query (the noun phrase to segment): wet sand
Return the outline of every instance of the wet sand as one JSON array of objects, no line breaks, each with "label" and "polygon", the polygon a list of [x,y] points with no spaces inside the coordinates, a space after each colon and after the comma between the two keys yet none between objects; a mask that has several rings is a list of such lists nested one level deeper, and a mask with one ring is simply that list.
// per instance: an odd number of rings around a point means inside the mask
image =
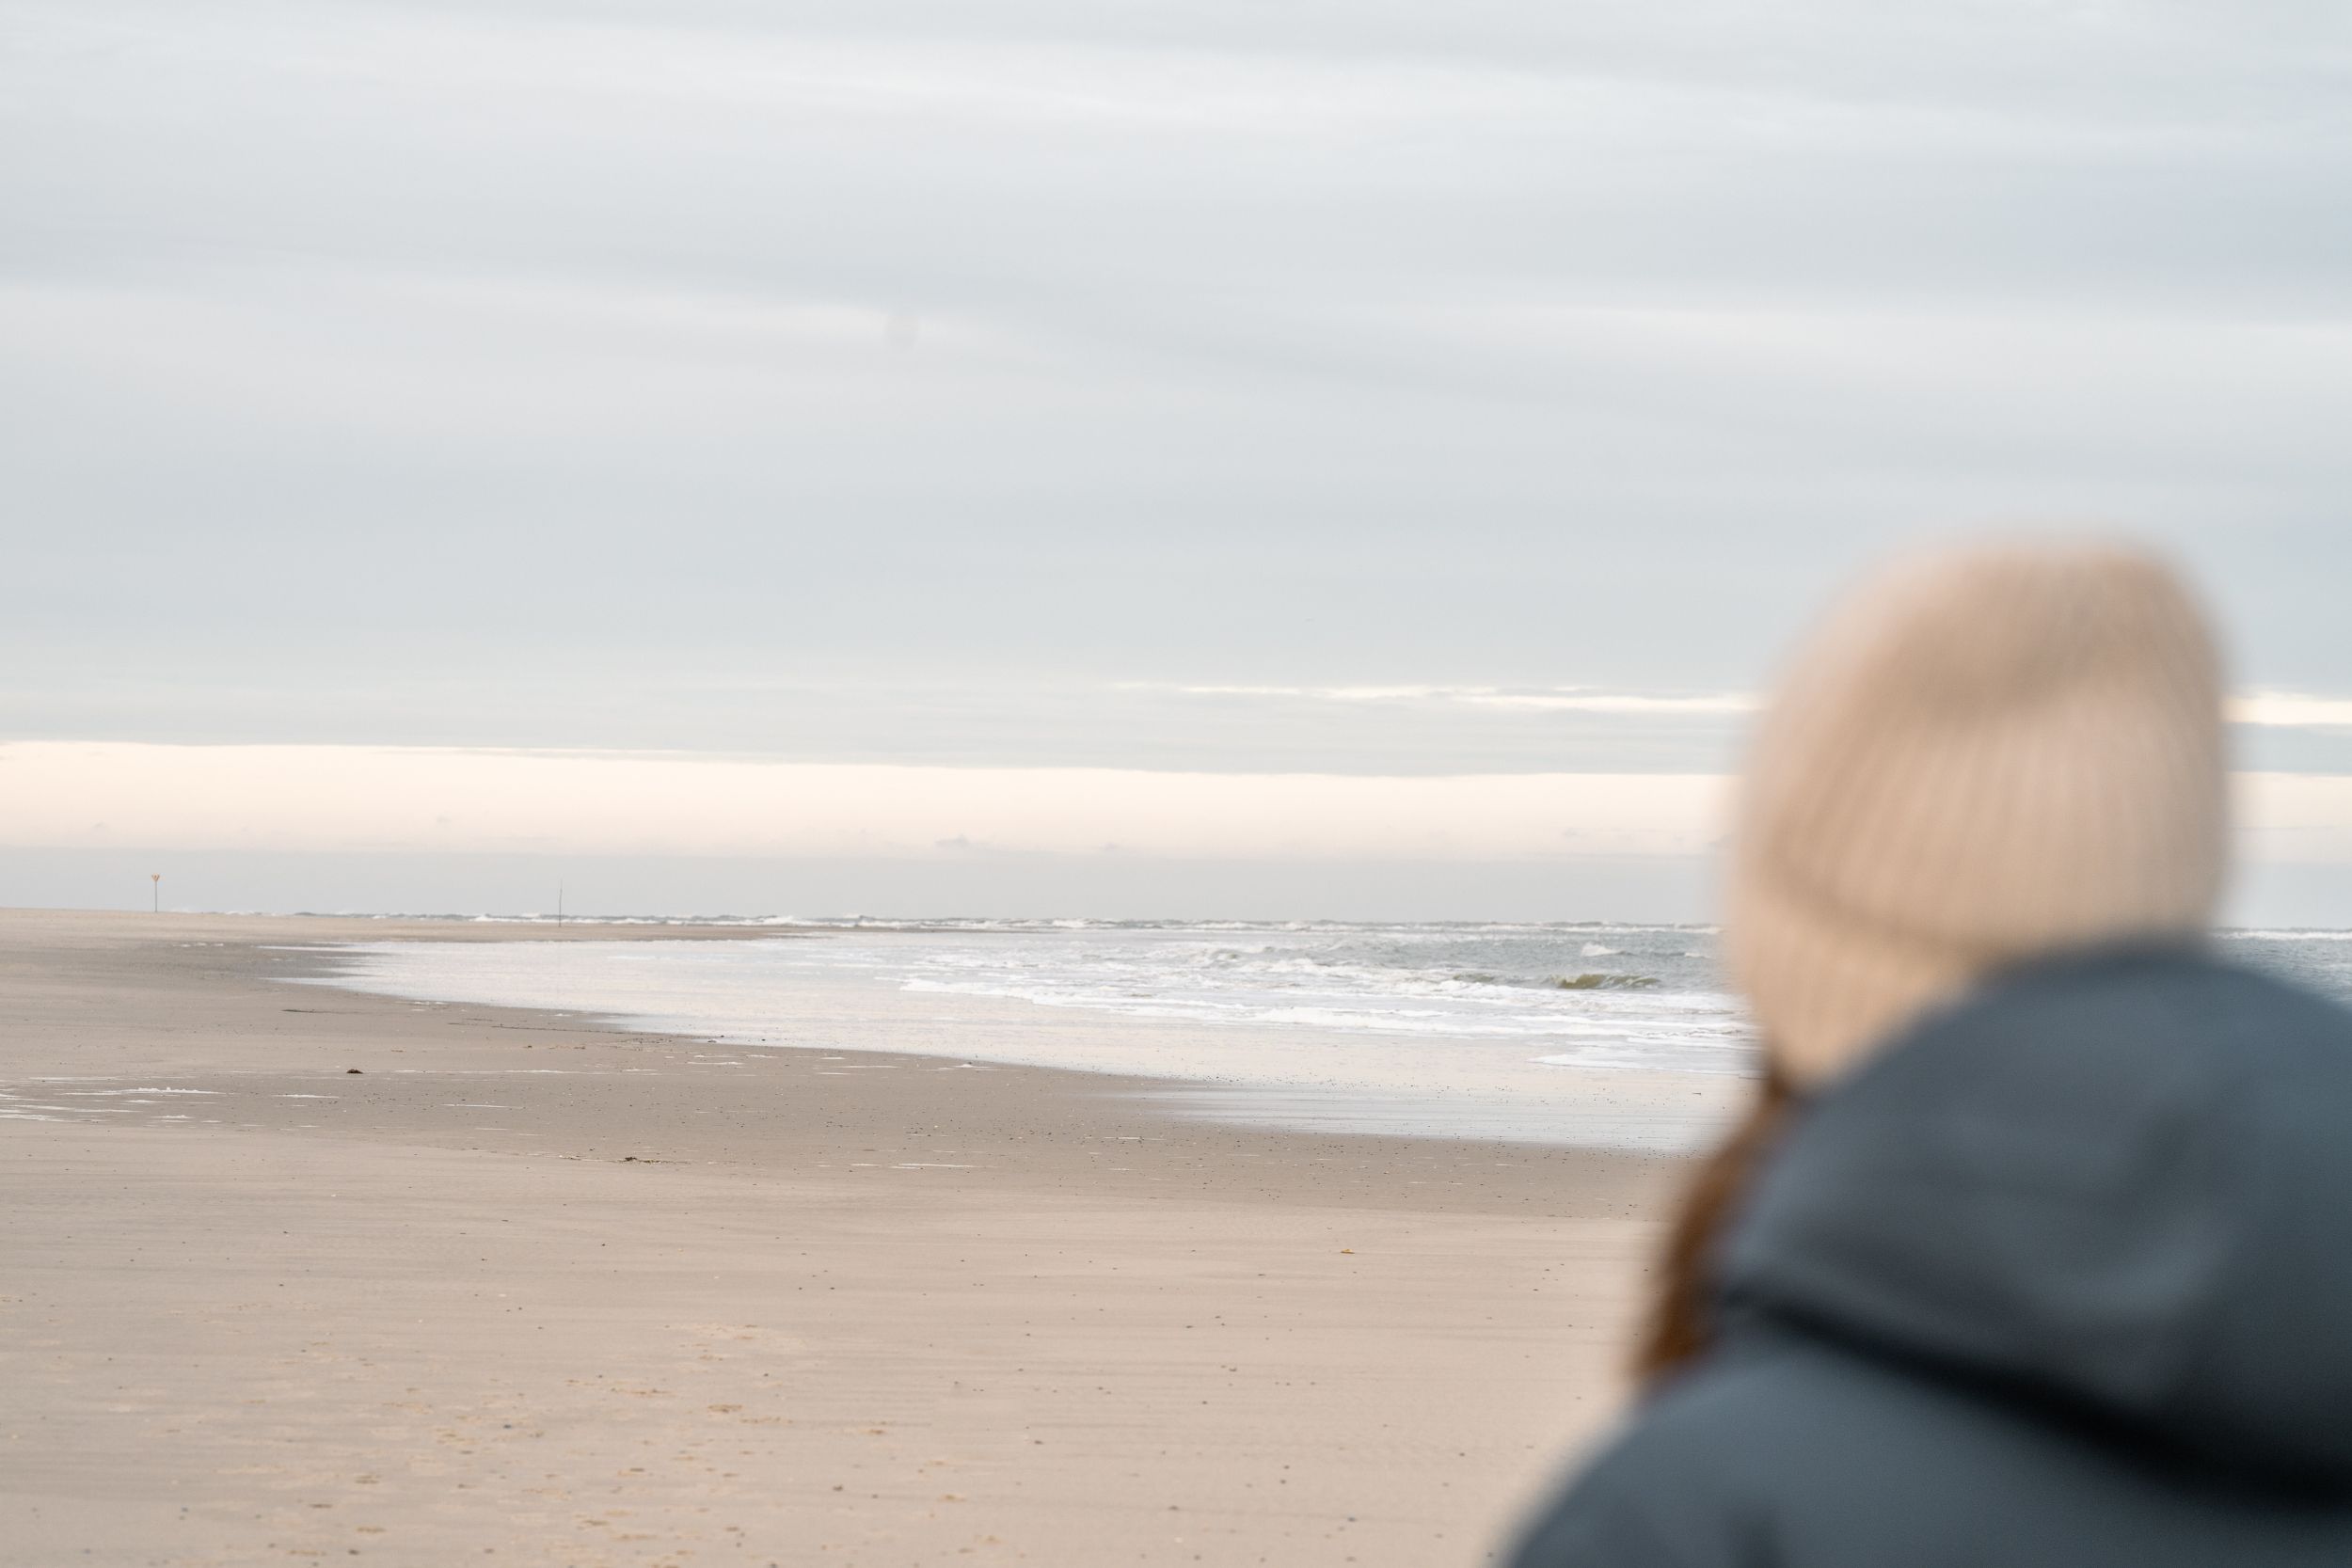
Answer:
[{"label": "wet sand", "polygon": [[[1520,1145],[1272,1132],[1174,1116],[1137,1080],[864,1053],[738,1050],[547,1013],[426,1005],[278,982],[322,970],[318,944],[353,941],[548,939],[547,927],[0,911],[0,1172],[12,1234],[0,1269],[0,1490],[27,1560],[220,1563],[301,1558],[591,1563],[1482,1562],[1516,1507],[1620,1397],[1614,1364],[1672,1161]],[[745,932],[603,927],[566,937],[684,940]]]}]

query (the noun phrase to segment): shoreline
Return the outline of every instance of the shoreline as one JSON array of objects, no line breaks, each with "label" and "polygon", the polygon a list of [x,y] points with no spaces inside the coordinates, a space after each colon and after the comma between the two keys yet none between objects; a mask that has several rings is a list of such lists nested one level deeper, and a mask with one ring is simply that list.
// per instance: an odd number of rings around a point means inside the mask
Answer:
[{"label": "shoreline", "polygon": [[[23,1390],[0,1492],[40,1522],[35,1539],[96,1561],[224,1561],[290,1553],[496,1553],[531,1561],[916,1561],[964,1554],[1011,1560],[1380,1561],[1481,1560],[1534,1480],[1614,1404],[1618,1350],[1661,1205],[1684,1168],[1672,1158],[1572,1148],[1235,1127],[1152,1103],[1164,1082],[864,1053],[736,1049],[545,1012],[413,1002],[279,982],[326,966],[310,946],[349,940],[548,940],[549,929],[349,920],[0,911],[0,1002],[11,1022],[0,1073],[0,1143],[24,1251],[5,1290],[18,1341],[4,1366]],[[576,1449],[535,1478],[573,1496],[595,1469],[647,1529],[533,1510],[520,1472],[453,1463],[441,1438],[369,1436],[383,1420],[300,1372],[306,1355],[340,1346],[414,1388],[445,1432],[500,1389],[547,1432],[561,1413]],[[623,1419],[592,1386],[675,1377],[647,1361],[681,1318],[741,1328],[696,1353],[727,1397],[673,1408],[650,1394]],[[604,1460],[707,1442],[717,1414],[741,1469],[688,1477]],[[221,1340],[246,1314],[223,1304],[308,1291],[272,1352]],[[555,940],[745,940],[743,927],[603,927]],[[144,1357],[157,1428],[99,1381]],[[315,1411],[306,1437],[239,1391],[260,1381]],[[156,1253],[194,1250],[202,1265],[121,1295]],[[350,1511],[391,1502],[397,1474],[409,1522],[348,1523]],[[841,1475],[803,1497],[787,1479],[829,1468],[876,1481],[862,1498]],[[784,1337],[800,1349],[755,1372],[741,1350]],[[934,1461],[974,1488],[906,1489]],[[811,1414],[752,1415],[763,1384]],[[1038,1433],[1074,1421],[1091,1435],[1073,1449]],[[185,1528],[149,1505],[193,1502]],[[740,1514],[732,1538],[696,1511]],[[600,1309],[580,1320],[584,1266]],[[996,1392],[959,1413],[961,1386]]]},{"label": "shoreline", "polygon": [[[1093,952],[1059,928],[1046,936],[926,929],[828,930],[809,941],[715,940],[721,953],[696,956],[693,942],[622,942],[522,940],[507,954],[495,942],[376,942],[349,944],[323,965],[341,990],[410,1000],[601,1012],[615,1029],[676,1033],[729,1047],[866,1052],[1000,1067],[1044,1068],[1113,1079],[1184,1117],[1268,1129],[1691,1154],[1711,1146],[1749,1093],[1747,1077],[1673,1059],[1651,1065],[1572,1061],[1589,1024],[1565,1019],[1560,1039],[1489,1032],[1474,1015],[1459,1038],[1415,1024],[1400,1029],[1270,1011],[1274,991],[1248,1006],[1192,1010],[1083,995],[1104,973],[1132,975],[1133,952]],[[1019,943],[990,982],[971,983],[971,969],[997,940]],[[1077,981],[1081,996],[1036,994],[1034,976],[1045,970]],[[1121,979],[1122,993],[1145,997],[1148,977]]]}]

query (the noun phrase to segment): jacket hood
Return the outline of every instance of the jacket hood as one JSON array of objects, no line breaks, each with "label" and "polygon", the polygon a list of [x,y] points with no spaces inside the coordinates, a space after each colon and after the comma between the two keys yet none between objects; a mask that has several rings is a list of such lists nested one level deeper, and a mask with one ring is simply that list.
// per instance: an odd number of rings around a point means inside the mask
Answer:
[{"label": "jacket hood", "polygon": [[2352,1013],[2296,989],[2187,951],[2099,954],[2014,974],[1924,1022],[1807,1105],[1767,1170],[1718,1263],[1720,1302],[1729,1322],[1763,1320],[2071,1415],[2220,1471],[2286,1484],[2352,1488]]}]

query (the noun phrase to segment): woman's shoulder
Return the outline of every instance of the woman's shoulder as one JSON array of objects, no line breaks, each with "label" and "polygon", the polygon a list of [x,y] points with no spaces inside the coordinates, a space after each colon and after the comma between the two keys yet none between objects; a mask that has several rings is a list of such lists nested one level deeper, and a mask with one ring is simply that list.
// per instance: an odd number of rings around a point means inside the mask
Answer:
[{"label": "woman's shoulder", "polygon": [[2149,1568],[2225,1561],[2258,1568],[2352,1562],[2352,1508],[2226,1489],[2031,1409],[1795,1334],[1748,1333],[1647,1400],[1526,1528],[1511,1561],[1522,1568],[1748,1568],[1803,1562],[1808,1568],[1929,1568],[1998,1561],[2015,1568]]},{"label": "woman's shoulder", "polygon": [[1517,1568],[1568,1568],[1608,1562],[1632,1568],[1766,1562],[1775,1492],[1771,1450],[1786,1434],[1832,1429],[1840,1418],[1840,1378],[1804,1354],[1777,1346],[1747,1347],[1709,1358],[1648,1397],[1556,1493],[1526,1528],[1512,1560]]}]

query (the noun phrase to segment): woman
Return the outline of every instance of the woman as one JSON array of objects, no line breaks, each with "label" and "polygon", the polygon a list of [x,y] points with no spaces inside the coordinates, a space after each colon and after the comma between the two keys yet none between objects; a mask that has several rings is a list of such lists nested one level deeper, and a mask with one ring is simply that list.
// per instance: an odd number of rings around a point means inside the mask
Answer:
[{"label": "woman", "polygon": [[2121,549],[1973,549],[1912,563],[1857,596],[1801,653],[1762,725],[1747,779],[1727,890],[1725,954],[1766,1039],[1770,1069],[1754,1113],[1700,1180],[1675,1231],[1642,1363],[1646,1397],[1628,1424],[1524,1535],[1520,1568],[1836,1568],[2352,1564],[2352,1015],[2293,988],[2218,963],[2201,945],[2226,867],[2224,768],[2217,661],[2195,607],[2163,566]]}]

